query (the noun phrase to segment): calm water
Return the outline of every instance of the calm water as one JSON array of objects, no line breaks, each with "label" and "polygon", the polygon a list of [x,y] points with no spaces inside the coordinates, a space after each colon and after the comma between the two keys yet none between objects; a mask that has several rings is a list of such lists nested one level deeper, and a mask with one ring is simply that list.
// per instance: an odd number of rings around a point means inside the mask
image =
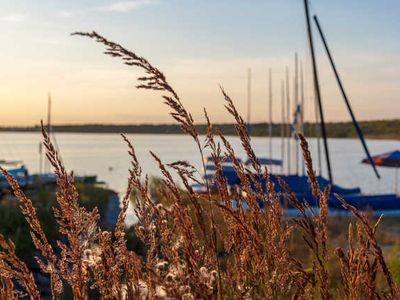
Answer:
[{"label": "calm water", "polygon": [[[55,136],[64,162],[68,170],[74,170],[75,174],[82,175],[97,174],[99,180],[105,181],[110,188],[122,193],[126,187],[129,164],[129,158],[126,145],[118,134],[90,134],[60,133]],[[359,140],[353,139],[329,139],[329,143],[335,183],[348,187],[359,186],[364,193],[387,193],[393,191],[394,179],[394,170],[389,168],[379,168],[382,179],[377,180],[370,166],[359,163],[365,157]],[[179,160],[187,160],[199,168],[201,162],[195,146],[191,138],[184,135],[153,135],[137,134],[128,136],[133,143],[144,171],[151,175],[161,175],[148,151],[151,150],[167,163]],[[23,160],[31,174],[39,171],[39,144],[42,136],[38,133],[11,133],[1,132],[0,137],[0,159]],[[388,140],[367,140],[372,155],[390,151],[400,148],[400,142]],[[257,155],[262,156],[268,156],[268,138],[256,137],[252,139],[252,144]],[[273,158],[281,158],[281,138],[274,138],[272,142],[273,146]],[[308,139],[314,160],[314,166],[318,167],[317,152],[317,144],[315,139]],[[238,138],[234,137],[229,138],[239,157],[245,157]],[[292,141],[291,154],[292,172],[295,172],[295,141]],[[280,167],[273,167],[272,171],[280,172]],[[285,173],[288,167],[285,163],[284,167]],[[323,175],[327,176],[324,167]],[[299,171],[301,167],[299,163]]]}]

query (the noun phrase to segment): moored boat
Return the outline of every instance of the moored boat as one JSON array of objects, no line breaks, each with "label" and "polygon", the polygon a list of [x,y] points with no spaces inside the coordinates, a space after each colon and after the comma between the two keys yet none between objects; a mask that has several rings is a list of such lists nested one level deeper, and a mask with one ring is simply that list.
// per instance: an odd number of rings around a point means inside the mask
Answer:
[{"label": "moored boat", "polygon": [[[28,171],[24,164],[20,161],[14,161],[0,160],[0,166],[4,169],[16,179],[18,183],[21,187],[26,187],[28,183]],[[7,181],[3,174],[0,173],[0,188],[4,188],[9,186]]]}]

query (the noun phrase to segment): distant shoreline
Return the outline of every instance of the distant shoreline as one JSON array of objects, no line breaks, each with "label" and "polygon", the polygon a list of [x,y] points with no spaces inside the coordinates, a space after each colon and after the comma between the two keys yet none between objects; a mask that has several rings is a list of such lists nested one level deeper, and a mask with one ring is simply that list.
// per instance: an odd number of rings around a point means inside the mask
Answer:
[{"label": "distant shoreline", "polygon": [[[181,134],[183,133],[179,126],[175,124],[159,124],[155,125],[151,124],[128,124],[124,125],[108,124],[83,124],[81,125],[55,125],[52,127],[55,132],[59,133],[63,132],[68,133],[106,133],[149,134]],[[374,139],[385,139],[400,140],[400,118],[393,120],[363,121],[359,123],[366,137]],[[333,138],[353,138],[357,136],[352,122],[331,122],[326,124],[328,137]],[[256,123],[251,125],[251,136],[268,136],[269,132],[269,127],[267,123]],[[16,127],[0,127],[0,132],[39,132],[41,127],[37,126]],[[214,124],[213,127],[220,130],[226,135],[235,135],[234,124],[223,123],[225,124]],[[316,137],[316,128],[314,123],[304,123],[304,129],[305,135],[309,137]],[[277,137],[281,137],[281,124],[274,123],[273,126],[273,136]],[[196,126],[199,133],[203,135],[206,131],[206,124],[200,124]]]}]

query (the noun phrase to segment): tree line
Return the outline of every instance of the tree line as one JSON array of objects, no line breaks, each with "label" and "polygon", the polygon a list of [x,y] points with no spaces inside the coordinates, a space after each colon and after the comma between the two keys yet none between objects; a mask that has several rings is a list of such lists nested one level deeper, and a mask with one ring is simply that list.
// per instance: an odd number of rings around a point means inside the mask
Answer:
[{"label": "tree line", "polygon": [[[84,124],[80,125],[52,125],[52,130],[56,132],[85,133],[121,133],[152,134],[181,134],[182,131],[179,125],[173,124],[127,124],[123,125],[115,124]],[[359,124],[363,131],[366,137],[370,138],[393,139],[400,139],[400,119],[392,120],[361,121]],[[326,123],[327,135],[332,138],[351,138],[356,137],[356,132],[351,122],[330,122]],[[252,136],[269,136],[269,123],[253,123],[249,128]],[[320,128],[313,123],[304,123],[304,134],[308,137],[315,137],[320,135]],[[28,127],[0,127],[0,131],[29,132],[40,131],[40,125]],[[235,131],[234,124],[224,123],[214,125],[214,129],[218,129],[225,135],[235,135]],[[272,135],[276,137],[281,136],[282,128],[281,123],[274,123],[272,127]],[[195,127],[201,135],[206,133],[206,124],[200,124]],[[286,128],[285,135],[288,135]]]}]

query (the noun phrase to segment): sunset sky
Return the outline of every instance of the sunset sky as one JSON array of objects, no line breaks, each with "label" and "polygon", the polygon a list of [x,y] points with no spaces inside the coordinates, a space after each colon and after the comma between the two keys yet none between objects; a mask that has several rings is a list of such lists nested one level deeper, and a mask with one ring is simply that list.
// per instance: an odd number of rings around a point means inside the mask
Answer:
[{"label": "sunset sky", "polygon": [[[195,0],[170,0],[102,1],[84,0],[55,1],[51,0],[0,0],[0,105],[1,113],[0,126],[31,125],[37,124],[46,116],[47,94],[51,93],[53,101],[53,122],[57,124],[106,123],[158,123],[171,122],[159,93],[135,89],[136,77],[143,73],[103,54],[101,46],[88,39],[70,36],[70,32],[94,30],[145,57],[164,72],[198,122],[203,123],[202,111],[205,106],[214,122],[227,122],[232,121],[223,110],[223,101],[217,85],[222,84],[235,101],[240,111],[246,115],[247,68],[253,68],[253,97],[252,118],[254,122],[267,121],[268,68],[272,68],[274,95],[274,122],[280,122],[280,82],[288,65],[293,79],[294,54],[296,50],[306,66],[306,118],[312,121],[311,78],[303,4],[303,0],[266,1],[224,0],[205,1]],[[400,118],[400,2],[396,0],[378,1],[374,0],[344,1],[313,0],[310,11],[318,15],[357,117],[362,120]],[[319,37],[314,31],[324,107],[328,121],[350,121]]]}]

